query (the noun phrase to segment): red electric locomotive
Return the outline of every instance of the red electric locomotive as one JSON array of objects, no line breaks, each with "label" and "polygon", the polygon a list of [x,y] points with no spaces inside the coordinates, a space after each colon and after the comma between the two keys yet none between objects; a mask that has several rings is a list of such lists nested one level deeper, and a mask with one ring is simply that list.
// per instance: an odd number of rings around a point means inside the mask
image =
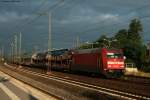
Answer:
[{"label": "red electric locomotive", "polygon": [[[124,69],[124,58],[122,50],[114,50],[116,49],[109,50],[105,48],[93,48],[95,49],[90,49],[76,50],[72,50],[64,49],[53,51],[48,55],[46,59],[47,59],[47,65],[50,66],[53,70],[53,68],[58,69],[65,69],[73,71],[87,72],[92,73],[102,74],[106,76],[107,77],[114,77],[123,75]],[[49,64],[51,65],[48,65]]]},{"label": "red electric locomotive", "polygon": [[124,69],[125,68],[124,65],[124,58],[122,50],[109,50],[105,48],[99,49],[100,48],[95,48],[97,49],[77,50],[72,52],[72,61],[71,70],[83,71],[88,72],[96,73],[105,75],[106,77],[110,77],[119,76],[123,75]]}]

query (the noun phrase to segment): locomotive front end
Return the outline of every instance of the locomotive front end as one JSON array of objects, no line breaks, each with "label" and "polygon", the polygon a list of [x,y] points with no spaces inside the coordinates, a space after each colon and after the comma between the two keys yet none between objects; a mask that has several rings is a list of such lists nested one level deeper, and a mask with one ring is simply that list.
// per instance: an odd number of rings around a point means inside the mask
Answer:
[{"label": "locomotive front end", "polygon": [[104,68],[106,76],[109,77],[119,77],[123,75],[125,67],[124,60],[124,58],[122,50],[104,50],[103,53],[104,53],[103,56],[105,56],[103,61],[105,61],[103,63],[105,68]]}]

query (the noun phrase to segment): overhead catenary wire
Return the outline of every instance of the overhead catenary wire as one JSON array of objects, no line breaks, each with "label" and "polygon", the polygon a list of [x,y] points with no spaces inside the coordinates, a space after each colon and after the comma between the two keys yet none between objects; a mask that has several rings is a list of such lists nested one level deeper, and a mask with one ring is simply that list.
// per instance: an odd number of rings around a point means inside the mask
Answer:
[{"label": "overhead catenary wire", "polygon": [[[125,15],[125,16],[129,14],[131,14],[129,12],[139,12],[141,10],[145,9],[145,8],[150,8],[150,4],[144,5],[143,7],[138,7],[138,8],[136,8],[123,12],[123,15]],[[97,22],[97,26],[94,24],[95,27],[91,29],[88,29],[81,32],[76,32],[79,33],[79,34],[86,33],[86,32],[89,32],[89,30],[96,30],[97,29],[100,28],[98,27],[100,24],[102,25],[101,23],[104,23],[109,20],[102,20]],[[116,25],[116,24],[113,24],[113,25]],[[104,25],[104,26],[107,26],[107,25]],[[87,28],[87,26],[85,26]],[[109,25],[108,26],[109,26]],[[91,26],[90,26],[91,27]],[[97,28],[98,27],[98,28]]]},{"label": "overhead catenary wire", "polygon": [[[38,13],[42,13],[38,11],[35,11],[34,15],[35,13],[35,17],[31,19],[28,19],[24,24],[20,26],[18,24],[19,28],[16,29],[22,31],[23,31],[27,28],[25,26],[29,25],[34,22],[38,20],[38,19],[43,15]],[[45,13],[51,11],[52,12],[56,7],[57,6],[59,5],[60,7],[61,2],[62,4],[64,0],[58,0],[60,1],[55,4],[51,6],[47,9],[48,10],[41,11]],[[41,4],[44,5],[45,1],[44,3]],[[33,17],[33,16],[32,15],[32,17]]]},{"label": "overhead catenary wire", "polygon": [[[20,29],[21,27],[24,27],[26,25],[26,23],[30,24],[29,22],[30,22],[31,18],[34,17],[32,16],[33,15],[35,14],[36,15],[37,11],[41,10],[41,8],[46,4],[47,0],[43,0],[43,2],[36,8],[31,13],[31,16],[28,17],[24,19],[23,21],[21,21],[20,23],[17,23],[17,25],[15,25],[15,27],[12,28],[13,31],[15,31],[15,32],[18,31],[18,29]],[[16,31],[15,30],[16,30]]]},{"label": "overhead catenary wire", "polygon": [[[40,6],[39,6],[34,10],[31,13],[36,14],[36,17],[31,20],[31,19],[33,16],[31,16],[24,19],[23,21],[24,23],[22,24],[22,22],[17,25],[11,29],[13,29],[13,31],[16,30],[15,32],[14,31],[12,35],[15,35],[18,34],[18,32],[22,32],[25,28],[24,27],[29,24],[30,24],[39,18],[39,17],[43,15],[39,15],[37,16],[37,13],[39,10],[41,10],[42,7],[44,6],[47,0],[43,0],[43,2],[40,4]],[[50,7],[50,9],[55,7],[54,6]],[[64,0],[61,0],[61,1],[64,1]],[[56,5],[57,3],[55,4]],[[16,31],[18,31],[16,32]],[[12,36],[11,36],[12,37]]]},{"label": "overhead catenary wire", "polygon": [[[104,28],[109,28],[106,26],[113,26],[110,28],[115,27],[117,26],[115,25],[119,25],[124,24],[125,25],[129,23],[127,22],[133,19],[128,18],[130,19],[127,19],[122,22],[117,23],[113,24],[106,25],[98,27],[96,27],[80,32],[75,32],[79,35],[78,36],[86,35],[85,34],[91,31],[96,31],[98,28],[98,30]],[[139,12],[139,11],[150,7],[150,5],[149,4],[145,5],[144,6],[132,9],[122,13],[124,13],[124,15],[128,15],[130,11],[131,12]],[[103,23],[104,23],[108,20],[101,20],[103,21],[99,21],[98,24]],[[141,19],[142,17],[142,19],[147,18],[145,16],[141,17],[143,16],[139,17],[136,17]],[[110,34],[109,32],[108,34]],[[123,24],[123,22],[124,22],[124,23]],[[111,32],[111,34],[112,34],[112,33]]]},{"label": "overhead catenary wire", "polygon": [[[97,30],[97,29],[100,29],[108,26],[113,26],[110,28],[115,27],[116,25],[121,25],[122,24],[122,22],[119,22],[119,23],[109,24],[109,25],[105,25],[100,27],[94,27],[94,28],[88,30],[85,30],[86,31],[80,32],[79,34],[86,33],[86,32],[92,31],[92,30]],[[123,24],[127,24],[129,20],[130,21],[131,19],[126,19],[126,20],[122,21],[126,23],[123,23]],[[141,17],[137,17],[137,18],[143,19],[147,17],[150,17],[150,16],[141,16]],[[147,5],[146,7],[141,7],[137,9],[142,9],[147,7],[150,7],[150,5],[149,6]],[[107,20],[102,21],[98,23],[104,23]],[[131,10],[131,11],[136,11],[136,10]],[[129,13],[129,12],[128,12]],[[120,24],[119,24],[120,23]]]},{"label": "overhead catenary wire", "polygon": [[[88,29],[81,32],[76,32],[78,34],[77,37],[82,36],[92,31],[97,31],[97,30],[101,30],[102,28],[107,28],[107,26],[113,26],[111,27],[112,28],[112,27],[116,27],[116,25],[121,25],[122,23],[125,25],[128,24],[129,21],[133,19],[126,19],[125,21],[113,24],[105,25],[100,27],[95,27],[91,29]],[[142,7],[135,8],[130,10],[130,12],[137,12],[144,9],[149,8],[150,6],[148,3],[148,4]],[[136,17],[137,18],[143,19],[149,16],[140,16],[140,17]],[[99,23],[100,24],[100,23],[105,23],[106,20],[99,21],[97,24]],[[124,15],[125,15],[129,13],[129,11],[126,12],[124,12]],[[106,34],[113,34],[113,33],[106,33]],[[123,22],[125,22],[125,23],[123,23]],[[104,33],[105,33],[105,32]]]},{"label": "overhead catenary wire", "polygon": [[[21,30],[18,30],[25,25],[25,23],[30,21],[30,17],[33,17],[31,16],[24,19],[23,22],[17,23],[17,25],[14,26],[11,30],[14,30],[12,31],[13,34],[10,35],[10,37],[14,37],[14,35],[18,34],[19,32],[21,32]],[[37,12],[37,10],[40,10],[42,8],[42,6],[44,6],[45,3],[46,3],[47,0],[43,0],[43,2],[35,9],[31,13],[36,13]],[[10,38],[8,38],[8,41],[10,41],[10,44],[12,40],[13,40],[14,38],[11,39]],[[23,22],[24,22],[24,23]],[[23,23],[23,24],[22,23]]]}]

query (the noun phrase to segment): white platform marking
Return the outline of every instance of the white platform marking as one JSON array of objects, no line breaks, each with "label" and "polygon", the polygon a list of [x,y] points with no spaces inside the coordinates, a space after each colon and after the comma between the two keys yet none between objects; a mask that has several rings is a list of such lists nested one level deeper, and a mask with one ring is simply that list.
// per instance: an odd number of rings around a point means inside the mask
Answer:
[{"label": "white platform marking", "polygon": [[4,85],[1,83],[0,84],[0,88],[13,100],[22,100],[17,96],[10,90]]},{"label": "white platform marking", "polygon": [[27,93],[31,94],[33,96],[39,100],[57,100],[55,98],[49,95],[43,93],[36,89],[32,87],[17,80],[13,78],[11,78],[10,82],[13,84]]},{"label": "white platform marking", "polygon": [[[30,86],[15,79],[10,76],[9,76],[4,73],[0,71],[0,74],[4,75],[2,76],[4,77],[10,80],[8,81],[13,84],[20,89],[29,94],[33,96],[39,100],[57,100],[57,99],[53,97],[38,90]],[[12,99],[13,100],[22,100],[20,99],[14,99],[16,98]],[[4,85],[1,83],[0,83],[0,84]],[[1,89],[1,85],[0,87]],[[4,89],[5,91],[5,88]]]}]

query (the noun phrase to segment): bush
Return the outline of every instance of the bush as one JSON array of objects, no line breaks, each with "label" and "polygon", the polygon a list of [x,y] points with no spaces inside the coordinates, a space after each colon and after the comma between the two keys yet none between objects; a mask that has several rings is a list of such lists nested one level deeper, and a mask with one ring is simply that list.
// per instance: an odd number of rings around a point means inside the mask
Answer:
[{"label": "bush", "polygon": [[144,66],[140,69],[145,72],[150,72],[150,66]]}]

